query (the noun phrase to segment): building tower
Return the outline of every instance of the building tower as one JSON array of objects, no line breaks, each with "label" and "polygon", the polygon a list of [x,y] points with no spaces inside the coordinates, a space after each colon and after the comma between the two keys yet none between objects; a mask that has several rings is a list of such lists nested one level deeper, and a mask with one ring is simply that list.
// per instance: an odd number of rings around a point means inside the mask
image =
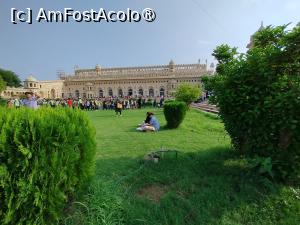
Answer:
[{"label": "building tower", "polygon": [[37,79],[35,78],[31,75],[26,78],[28,79],[25,79],[24,84],[24,88],[27,89],[37,89],[39,88]]}]

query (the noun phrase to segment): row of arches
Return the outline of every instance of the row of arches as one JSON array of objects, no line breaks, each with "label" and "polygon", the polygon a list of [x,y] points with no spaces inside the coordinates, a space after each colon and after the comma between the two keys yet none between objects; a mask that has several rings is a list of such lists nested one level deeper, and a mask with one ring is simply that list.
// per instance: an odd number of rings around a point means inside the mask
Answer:
[{"label": "row of arches", "polygon": [[[117,93],[114,93],[112,88],[108,88],[107,92],[108,96],[116,96],[120,97],[127,96],[133,96],[134,94],[134,92],[132,88],[129,88],[125,94],[122,88],[118,88]],[[150,97],[154,97],[155,95],[154,88],[149,88],[148,91],[148,96]],[[137,95],[144,96],[145,92],[143,88],[139,88],[136,93]],[[106,97],[103,89],[99,89],[98,96],[98,97],[103,98],[101,97]],[[165,90],[163,87],[159,89],[159,95],[161,96],[165,96]],[[77,90],[75,92],[75,97],[78,98],[80,97],[80,92],[81,91]]]}]

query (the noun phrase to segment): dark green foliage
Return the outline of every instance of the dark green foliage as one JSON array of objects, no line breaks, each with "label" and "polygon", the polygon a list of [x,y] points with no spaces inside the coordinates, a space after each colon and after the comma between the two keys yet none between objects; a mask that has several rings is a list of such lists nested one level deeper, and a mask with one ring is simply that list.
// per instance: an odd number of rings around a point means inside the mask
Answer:
[{"label": "dark green foliage", "polygon": [[179,127],[180,123],[181,124],[185,117],[187,109],[187,106],[185,102],[175,101],[169,101],[164,103],[164,113],[167,123],[166,127],[173,129]]},{"label": "dark green foliage", "polygon": [[[206,89],[213,92],[214,96],[210,100],[217,104],[220,110],[220,115],[225,124],[225,128],[231,137],[233,144],[238,151],[251,157],[257,158],[261,157],[260,164],[267,173],[271,174],[280,179],[297,181],[300,177],[300,53],[300,26],[296,26],[292,31],[286,32],[286,26],[274,27],[270,26],[257,32],[254,38],[254,47],[245,54],[232,54],[236,49],[227,49],[228,54],[220,53],[220,48],[217,48],[214,53],[219,63],[219,73],[215,77],[202,79],[205,83]],[[222,59],[223,55],[232,57]]]},{"label": "dark green foliage", "polygon": [[7,104],[7,100],[0,98],[0,108],[2,106],[6,106]]},{"label": "dark green foliage", "polygon": [[2,78],[0,75],[0,93],[4,90],[6,89],[6,83]]},{"label": "dark green foliage", "polygon": [[153,101],[150,99],[149,99],[145,102],[144,106],[147,107],[152,107],[153,105]]},{"label": "dark green foliage", "polygon": [[94,171],[95,141],[95,131],[91,124],[83,112],[60,108],[54,109],[44,108],[37,110],[33,110],[25,108],[19,109],[9,109],[1,108],[0,113],[0,200],[0,224],[12,224],[16,225],[21,224],[53,224],[60,216],[65,205],[75,197],[85,187]]},{"label": "dark green foliage", "polygon": [[5,82],[7,86],[14,87],[20,87],[21,85],[21,80],[19,78],[14,72],[6,70],[0,68],[0,76]]}]

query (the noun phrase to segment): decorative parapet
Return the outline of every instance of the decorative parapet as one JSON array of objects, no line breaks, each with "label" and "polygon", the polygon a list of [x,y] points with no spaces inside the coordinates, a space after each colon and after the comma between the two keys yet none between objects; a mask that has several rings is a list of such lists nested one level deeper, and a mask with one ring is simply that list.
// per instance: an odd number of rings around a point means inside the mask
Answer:
[{"label": "decorative parapet", "polygon": [[172,75],[172,78],[194,76],[206,74],[211,74],[211,71],[208,71],[206,64],[175,64],[171,71],[168,65],[153,66],[137,67],[131,67],[109,68],[101,68],[101,70],[97,69],[98,68],[92,69],[81,69],[75,70],[75,75],[71,75],[61,74],[59,79],[66,80],[84,80],[88,79],[101,80],[113,80],[122,78],[123,79],[135,79],[168,78]]}]

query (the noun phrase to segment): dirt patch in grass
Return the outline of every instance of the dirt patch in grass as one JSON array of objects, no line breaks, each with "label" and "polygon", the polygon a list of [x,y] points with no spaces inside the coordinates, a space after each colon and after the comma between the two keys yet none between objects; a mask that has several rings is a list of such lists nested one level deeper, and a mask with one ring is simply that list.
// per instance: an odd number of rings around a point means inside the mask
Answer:
[{"label": "dirt patch in grass", "polygon": [[167,186],[157,185],[152,185],[150,186],[144,187],[139,190],[136,195],[139,197],[148,199],[149,200],[153,201],[157,203],[159,202],[162,197],[166,194],[168,190]]}]

